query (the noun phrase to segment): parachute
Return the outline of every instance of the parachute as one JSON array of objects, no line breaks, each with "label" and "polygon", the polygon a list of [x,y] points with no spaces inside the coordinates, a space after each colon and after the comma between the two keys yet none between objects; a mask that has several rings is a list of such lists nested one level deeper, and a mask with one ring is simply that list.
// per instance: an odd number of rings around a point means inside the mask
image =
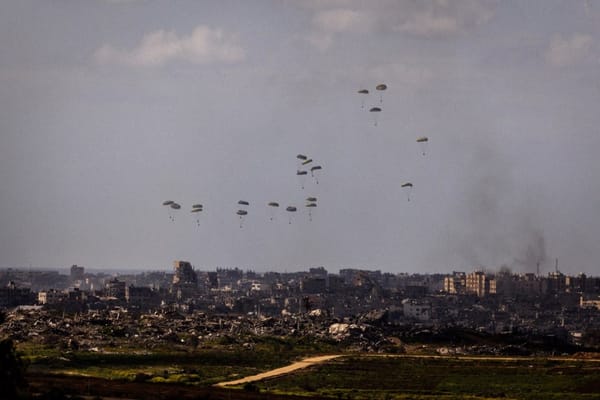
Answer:
[{"label": "parachute", "polygon": [[362,90],[358,90],[358,92],[361,96],[361,108],[365,109],[364,108],[365,104],[365,99],[369,92],[367,89],[360,89]]},{"label": "parachute", "polygon": [[372,112],[374,122],[374,126],[377,126],[378,122],[378,115],[382,110],[381,108],[377,107],[373,107],[369,110],[371,114]]},{"label": "parachute", "polygon": [[249,213],[245,210],[240,209],[235,213],[239,216],[240,222],[240,228],[244,227],[243,226],[244,217]]},{"label": "parachute", "polygon": [[168,204],[169,210],[169,218],[171,221],[175,221],[174,210],[178,210],[182,207],[180,205],[172,201],[165,202],[170,204]]},{"label": "parachute", "polygon": [[301,183],[301,188],[304,189],[304,184],[306,179],[307,173],[307,171],[301,170],[297,170],[297,172],[296,174],[298,178],[300,185]]},{"label": "parachute", "polygon": [[277,210],[279,207],[279,203],[275,202],[270,202],[268,203],[269,209],[270,219],[272,222],[275,218]]},{"label": "parachute", "polygon": [[169,220],[174,221],[173,208],[174,210],[173,206],[175,203],[175,202],[171,200],[167,200],[162,203],[163,206],[168,206],[169,208]]},{"label": "parachute", "polygon": [[416,139],[416,142],[419,143],[421,150],[423,155],[426,155],[427,144],[428,142],[428,137],[420,137]]},{"label": "parachute", "polygon": [[[239,216],[240,220],[240,228],[242,228],[244,218],[248,213],[247,209],[239,208],[236,214]],[[239,200],[237,204],[241,206],[245,207],[249,206],[249,202],[244,200]]]},{"label": "parachute", "polygon": [[200,217],[198,213],[202,212],[203,210],[203,208],[201,204],[196,204],[198,205],[194,205],[191,211],[191,213],[195,214],[197,226],[200,226]]},{"label": "parachute", "polygon": [[384,102],[382,97],[383,93],[381,93],[387,89],[387,85],[385,84],[379,84],[376,86],[376,90],[379,91],[380,91],[380,103]]},{"label": "parachute", "polygon": [[304,166],[305,165],[309,164],[314,160],[310,159],[308,159],[304,161],[300,164]]},{"label": "parachute", "polygon": [[297,167],[300,168],[300,167],[304,161],[305,161],[309,158],[305,155],[303,154],[299,154],[296,156],[297,160]]},{"label": "parachute", "polygon": [[311,168],[311,175],[315,180],[317,184],[319,183],[317,174],[319,173],[314,171],[321,171],[322,169],[323,168],[319,165],[316,165]]},{"label": "parachute", "polygon": [[308,202],[316,202],[317,200],[317,198],[315,197],[307,197],[306,200]]},{"label": "parachute", "polygon": [[401,187],[406,192],[408,201],[410,201],[410,196],[413,186],[413,184],[409,182],[402,184]]},{"label": "parachute", "polygon": [[290,213],[289,216],[289,224],[293,223],[292,222],[292,216],[297,210],[297,208],[293,206],[288,206],[286,209],[286,211]]},{"label": "parachute", "polygon": [[306,204],[306,208],[308,208],[309,220],[310,221],[312,222],[312,218],[314,213],[316,210],[317,204],[313,202],[309,202],[311,203]]}]

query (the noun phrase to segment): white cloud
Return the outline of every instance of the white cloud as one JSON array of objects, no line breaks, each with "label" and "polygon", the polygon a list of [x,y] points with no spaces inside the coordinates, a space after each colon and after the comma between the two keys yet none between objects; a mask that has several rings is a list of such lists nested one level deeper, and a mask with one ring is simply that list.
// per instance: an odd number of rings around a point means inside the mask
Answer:
[{"label": "white cloud", "polygon": [[584,60],[589,53],[593,44],[593,39],[590,35],[577,33],[568,38],[565,38],[560,35],[556,35],[552,40],[545,54],[547,62],[553,66],[558,67],[564,67],[576,64]]},{"label": "white cloud", "polygon": [[454,17],[442,15],[437,16],[430,12],[416,13],[412,18],[406,20],[395,26],[394,30],[405,32],[418,36],[433,36],[453,34],[458,32],[461,28],[458,20]]},{"label": "white cloud", "polygon": [[375,2],[367,2],[356,0],[346,0],[342,1],[326,1],[301,3],[313,13],[312,23],[313,31],[307,40],[323,51],[323,41],[315,41],[313,35],[321,37],[328,35],[329,47],[338,34],[349,32],[359,32],[364,33],[376,30],[380,31],[397,32],[414,36],[432,38],[459,34],[467,31],[472,28],[487,22],[494,16],[497,0],[420,0],[409,1],[383,0]]},{"label": "white cloud", "polygon": [[326,32],[360,31],[365,29],[368,22],[365,14],[354,10],[346,9],[334,9],[332,10],[320,11],[314,16],[313,21],[314,25],[319,29]]},{"label": "white cloud", "polygon": [[304,37],[308,42],[320,51],[323,52],[329,49],[333,43],[335,35],[344,32],[367,32],[371,23],[370,16],[366,13],[354,10],[342,8],[319,10],[313,16],[312,22],[314,29]]},{"label": "white cloud", "polygon": [[324,52],[330,48],[333,43],[333,35],[329,33],[317,32],[319,33],[312,33],[307,36],[306,39],[309,43],[320,51]]},{"label": "white cloud", "polygon": [[131,66],[152,67],[157,67],[173,61],[184,61],[196,64],[205,64],[218,62],[233,63],[243,60],[245,56],[244,50],[237,42],[237,38],[233,35],[227,34],[219,29],[212,29],[206,26],[197,26],[189,36],[178,37],[176,33],[160,30],[145,35],[138,46],[131,50],[122,50],[106,44],[99,48],[94,54],[95,61],[101,64],[119,64]]},{"label": "white cloud", "polygon": [[461,0],[450,1],[444,0],[424,0],[417,2],[409,3],[411,6],[406,6],[404,12],[398,13],[392,16],[397,18],[389,18],[389,23],[393,24],[392,29],[401,32],[416,36],[427,37],[437,37],[457,34],[489,21],[494,15],[495,1]]}]

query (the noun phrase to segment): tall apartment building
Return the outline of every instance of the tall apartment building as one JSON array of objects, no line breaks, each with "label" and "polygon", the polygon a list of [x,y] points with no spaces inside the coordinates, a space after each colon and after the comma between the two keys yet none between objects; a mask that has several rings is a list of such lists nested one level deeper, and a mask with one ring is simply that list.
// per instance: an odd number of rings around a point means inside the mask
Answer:
[{"label": "tall apartment building", "polygon": [[171,292],[175,294],[178,300],[184,300],[192,298],[197,295],[199,290],[198,285],[198,276],[190,263],[186,261],[174,261],[174,266],[175,272],[173,278]]},{"label": "tall apartment building", "polygon": [[173,285],[197,285],[197,275],[190,263],[186,261],[174,261],[174,265],[175,273],[173,277]]},{"label": "tall apartment building", "polygon": [[475,294],[480,297],[484,297],[490,294],[496,294],[496,280],[488,276],[482,271],[476,271],[466,275],[466,292],[468,293]]},{"label": "tall apartment building", "polygon": [[466,273],[462,272],[453,271],[452,275],[444,277],[444,292],[451,294],[464,294],[466,289]]}]

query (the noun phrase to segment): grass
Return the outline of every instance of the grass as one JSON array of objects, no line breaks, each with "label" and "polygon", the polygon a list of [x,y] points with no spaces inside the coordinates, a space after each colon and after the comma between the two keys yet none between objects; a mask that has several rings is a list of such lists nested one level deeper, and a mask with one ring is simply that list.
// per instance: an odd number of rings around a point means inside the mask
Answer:
[{"label": "grass", "polygon": [[[555,399],[585,400],[600,399],[600,362],[519,358],[511,360],[474,358],[442,358],[407,356],[381,356],[349,355],[293,374],[251,384],[262,393],[291,394],[310,397],[321,396],[336,399],[427,400],[497,400],[516,399],[520,400]],[[207,386],[223,381],[236,379],[286,365],[298,359],[317,354],[332,354],[341,352],[336,344],[328,342],[315,342],[301,338],[261,337],[247,337],[242,340],[220,338],[195,349],[174,346],[154,349],[150,351],[117,345],[108,352],[63,351],[57,348],[22,343],[18,348],[28,363],[31,372],[87,376],[115,380]],[[244,342],[252,342],[252,350],[242,349]]]},{"label": "grass", "polygon": [[600,364],[579,362],[548,362],[544,360],[522,359],[517,361],[449,359],[400,357],[374,357],[363,356],[338,359],[298,373],[258,383],[260,391],[310,396],[316,395],[342,399],[520,399],[528,400],[541,399],[568,399],[579,400],[600,399]]},{"label": "grass", "polygon": [[253,345],[252,350],[243,349],[238,342],[230,338],[220,338],[214,342],[204,343],[203,348],[191,350],[183,346],[154,349],[150,351],[123,346],[110,349],[110,352],[66,351],[57,348],[26,343],[20,344],[18,349],[29,366],[29,371],[39,373],[87,376],[115,380],[155,382],[208,386],[221,381],[230,380],[276,368],[289,364],[298,358],[313,354],[338,352],[334,345],[324,342],[314,342],[299,338],[261,337],[246,337],[243,342],[250,341]]}]

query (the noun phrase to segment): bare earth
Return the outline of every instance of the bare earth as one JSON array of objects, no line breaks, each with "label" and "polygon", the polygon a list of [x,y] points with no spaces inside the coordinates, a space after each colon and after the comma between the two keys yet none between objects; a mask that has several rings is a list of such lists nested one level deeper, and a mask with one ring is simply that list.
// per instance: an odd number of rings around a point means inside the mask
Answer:
[{"label": "bare earth", "polygon": [[336,358],[342,355],[327,355],[325,356],[311,357],[294,363],[290,365],[255,375],[231,381],[217,383],[213,386],[223,387],[228,386],[238,385],[261,380],[290,373],[295,371],[301,369]]}]

